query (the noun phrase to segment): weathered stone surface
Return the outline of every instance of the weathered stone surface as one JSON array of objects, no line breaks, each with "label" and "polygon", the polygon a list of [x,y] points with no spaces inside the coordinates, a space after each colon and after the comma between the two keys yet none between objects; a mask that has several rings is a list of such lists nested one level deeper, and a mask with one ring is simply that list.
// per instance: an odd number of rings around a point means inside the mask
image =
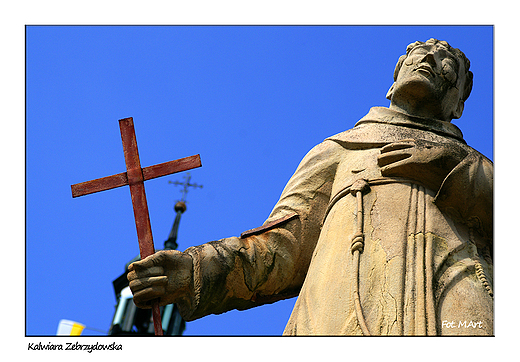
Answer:
[{"label": "weathered stone surface", "polygon": [[177,251],[161,252],[131,266],[128,275],[136,304],[143,307],[151,299],[159,297],[162,304],[177,302],[184,318],[189,320],[234,309],[245,309],[295,296],[299,296],[284,333],[288,335],[464,335],[493,334],[493,264],[492,259],[493,163],[465,143],[459,129],[450,123],[451,119],[460,117],[472,85],[469,62],[459,50],[432,39],[427,42],[411,44],[396,66],[394,82],[387,96],[392,101],[389,108],[375,107],[350,130],[331,137],[315,147],[307,154],[288,183],[264,226],[233,237],[189,248],[183,253]]}]

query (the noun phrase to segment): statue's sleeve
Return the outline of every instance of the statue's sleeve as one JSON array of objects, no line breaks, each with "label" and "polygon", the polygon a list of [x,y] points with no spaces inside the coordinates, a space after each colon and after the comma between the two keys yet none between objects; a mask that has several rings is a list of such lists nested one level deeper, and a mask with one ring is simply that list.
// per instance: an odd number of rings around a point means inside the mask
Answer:
[{"label": "statue's sleeve", "polygon": [[492,241],[493,229],[493,163],[483,155],[471,148],[468,154],[448,175],[443,182],[435,198],[436,205],[442,210],[444,210],[457,220],[473,227],[487,240]]},{"label": "statue's sleeve", "polygon": [[190,298],[178,303],[179,309],[184,319],[189,321],[211,314],[218,314],[234,309],[242,310],[292,297],[297,296],[304,280],[320,231],[322,218],[329,200],[339,155],[337,143],[325,141],[314,148],[307,154],[288,183],[269,217],[261,227],[244,232],[240,237],[231,237],[188,248],[185,252],[192,256],[194,265],[193,276],[193,292]]}]

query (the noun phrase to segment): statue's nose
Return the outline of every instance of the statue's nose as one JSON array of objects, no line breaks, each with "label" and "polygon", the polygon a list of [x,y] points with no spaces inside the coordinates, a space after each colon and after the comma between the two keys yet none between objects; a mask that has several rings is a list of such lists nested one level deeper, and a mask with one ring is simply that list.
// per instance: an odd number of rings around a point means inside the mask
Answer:
[{"label": "statue's nose", "polygon": [[431,65],[432,68],[435,73],[440,74],[440,62],[437,56],[432,52],[428,52],[423,58],[421,61],[422,62],[426,62]]},{"label": "statue's nose", "polygon": [[438,64],[437,58],[433,52],[428,52],[423,59],[423,61],[425,61],[432,65],[432,66],[436,67]]}]

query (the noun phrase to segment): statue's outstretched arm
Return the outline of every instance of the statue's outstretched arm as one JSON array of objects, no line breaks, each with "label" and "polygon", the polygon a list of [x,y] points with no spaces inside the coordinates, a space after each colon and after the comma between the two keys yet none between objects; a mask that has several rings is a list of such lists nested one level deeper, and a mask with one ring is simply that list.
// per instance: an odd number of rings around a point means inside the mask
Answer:
[{"label": "statue's outstretched arm", "polygon": [[183,317],[187,320],[193,320],[209,314],[216,314],[235,309],[245,309],[287,298],[297,296],[303,282],[318,238],[322,219],[329,200],[339,155],[339,146],[333,142],[327,141],[315,147],[308,153],[286,186],[277,204],[263,226],[243,233],[241,237],[232,237],[189,248],[185,252],[193,257],[193,298],[188,302],[178,304]]}]

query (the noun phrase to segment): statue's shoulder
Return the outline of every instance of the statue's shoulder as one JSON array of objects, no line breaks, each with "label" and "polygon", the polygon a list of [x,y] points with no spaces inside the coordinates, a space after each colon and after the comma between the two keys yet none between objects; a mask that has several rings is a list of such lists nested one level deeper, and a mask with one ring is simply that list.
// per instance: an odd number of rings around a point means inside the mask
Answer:
[{"label": "statue's shoulder", "polygon": [[381,147],[388,143],[388,137],[381,137],[387,132],[381,128],[388,128],[383,125],[359,124],[352,128],[329,137],[324,142],[330,141],[344,148],[351,149],[364,149],[377,147]]},{"label": "statue's shoulder", "polygon": [[327,138],[320,143],[314,146],[306,155],[304,159],[313,162],[321,160],[328,160],[332,162],[337,155],[343,151],[343,147],[338,143],[334,142],[329,138]]}]

